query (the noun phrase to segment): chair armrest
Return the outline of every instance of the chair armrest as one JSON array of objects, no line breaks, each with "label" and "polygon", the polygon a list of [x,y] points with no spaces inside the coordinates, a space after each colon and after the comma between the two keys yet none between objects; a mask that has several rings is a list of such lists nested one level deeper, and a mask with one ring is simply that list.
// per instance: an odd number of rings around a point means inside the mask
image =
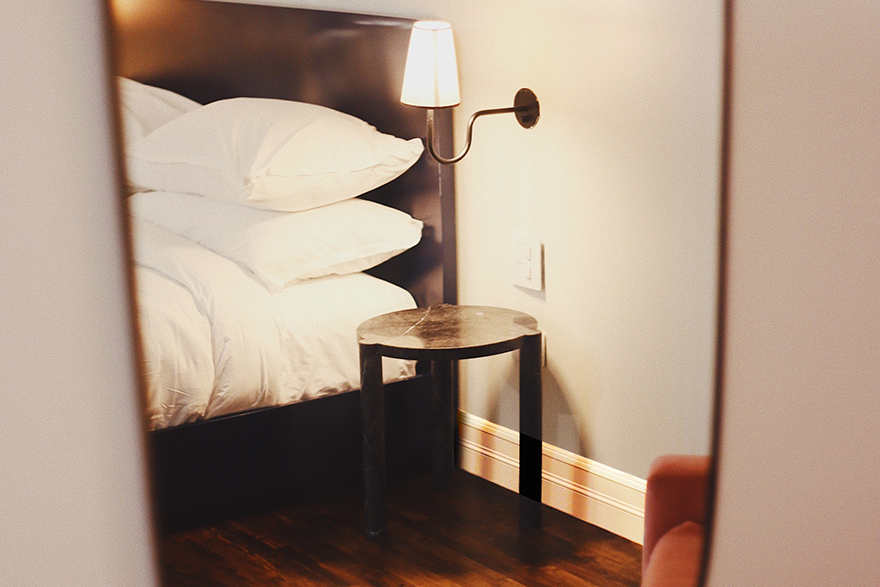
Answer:
[{"label": "chair armrest", "polygon": [[705,526],[707,519],[708,476],[710,467],[710,456],[665,455],[658,458],[652,463],[647,481],[643,553],[643,571],[646,569],[652,552],[657,543],[667,532],[685,522],[690,521]]}]

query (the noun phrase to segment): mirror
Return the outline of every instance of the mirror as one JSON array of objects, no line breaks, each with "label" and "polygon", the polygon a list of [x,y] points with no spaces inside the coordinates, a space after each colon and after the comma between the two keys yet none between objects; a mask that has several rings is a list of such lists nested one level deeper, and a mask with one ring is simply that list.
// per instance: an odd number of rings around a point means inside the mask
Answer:
[{"label": "mirror", "polygon": [[[547,8],[540,26],[493,1],[475,5],[398,2],[401,13],[442,11],[454,24],[459,50],[464,112],[506,100],[519,86],[533,87],[542,100],[542,123],[528,132],[507,121],[486,121],[467,161],[442,176],[426,157],[374,195],[382,203],[405,211],[424,223],[421,244],[374,270],[376,276],[405,287],[420,305],[442,301],[511,307],[535,316],[547,339],[544,375],[544,437],[556,482],[546,494],[554,506],[638,542],[641,538],[640,506],[649,464],[662,453],[709,453],[714,392],[723,29],[723,2],[598,11],[571,3]],[[422,112],[399,105],[394,87],[402,73],[407,33],[400,19],[181,0],[115,1],[118,74],[176,92],[200,103],[233,96],[280,97],[322,104],[369,121],[383,132],[406,139],[424,134]],[[517,384],[511,359],[496,358],[461,365],[461,465],[501,484],[510,484],[509,462],[516,457]],[[263,482],[291,482],[259,458],[245,474],[228,472],[225,457],[250,458],[241,442],[220,439],[249,437],[254,429],[241,418],[218,418],[219,425],[164,426],[153,432],[163,493],[218,441],[224,447],[214,475],[241,479],[243,492],[255,492]],[[346,431],[336,442],[357,445],[357,402],[341,394],[334,400],[313,402],[321,415],[262,410],[258,428],[278,459],[308,470],[322,467],[290,438],[279,441],[276,431],[307,423],[298,439],[312,446],[331,420]],[[524,233],[543,243],[544,289],[538,293],[511,285],[511,236]],[[422,383],[398,392],[402,412],[388,426],[391,445],[419,447],[427,441],[414,416],[428,410]],[[204,484],[197,497],[168,499],[183,508],[226,496],[212,480],[188,480],[189,486]],[[228,414],[260,404],[220,394],[219,404]],[[357,470],[359,454],[334,458],[330,473]],[[205,299],[158,306],[227,303],[212,292]],[[265,44],[260,62],[245,60],[245,52]],[[377,42],[359,27],[390,33]],[[155,199],[138,207],[144,217],[159,202]],[[203,342],[205,364],[217,347]],[[171,239],[159,248],[182,247],[181,241]],[[202,379],[217,380],[213,365]],[[253,306],[242,314],[256,323]],[[341,299],[319,291],[320,300]],[[175,286],[192,278],[177,274]],[[141,282],[155,277],[153,266]],[[220,31],[203,26],[209,19]]]}]

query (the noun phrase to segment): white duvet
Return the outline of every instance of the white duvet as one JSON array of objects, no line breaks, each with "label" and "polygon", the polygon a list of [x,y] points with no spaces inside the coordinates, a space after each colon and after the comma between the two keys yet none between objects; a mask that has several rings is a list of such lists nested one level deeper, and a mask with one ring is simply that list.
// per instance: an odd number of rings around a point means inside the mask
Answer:
[{"label": "white duvet", "polygon": [[[155,429],[246,410],[300,401],[360,387],[356,325],[375,315],[416,306],[410,294],[401,288],[362,273],[324,277],[299,283],[273,294],[233,262],[193,242],[146,222],[132,218],[135,248],[135,277],[146,390],[146,403],[151,428]],[[387,359],[384,368],[386,382],[414,375],[414,363]]]}]

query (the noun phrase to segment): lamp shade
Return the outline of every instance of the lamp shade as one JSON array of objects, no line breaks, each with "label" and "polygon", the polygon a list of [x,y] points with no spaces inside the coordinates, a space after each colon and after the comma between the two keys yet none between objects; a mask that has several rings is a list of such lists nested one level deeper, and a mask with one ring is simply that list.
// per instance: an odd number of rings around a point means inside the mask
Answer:
[{"label": "lamp shade", "polygon": [[411,35],[400,102],[409,105],[430,108],[454,107],[460,103],[457,65],[452,30],[449,23],[438,21],[419,21],[414,24]]}]

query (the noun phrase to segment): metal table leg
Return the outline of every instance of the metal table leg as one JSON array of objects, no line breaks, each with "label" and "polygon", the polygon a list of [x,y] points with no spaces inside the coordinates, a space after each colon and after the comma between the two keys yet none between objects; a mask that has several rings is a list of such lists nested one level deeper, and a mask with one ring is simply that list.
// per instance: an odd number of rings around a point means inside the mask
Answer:
[{"label": "metal table leg", "polygon": [[432,456],[434,484],[437,489],[446,489],[451,487],[455,452],[454,440],[455,436],[455,417],[452,384],[452,361],[432,361],[432,389],[433,423],[434,427]]},{"label": "metal table leg", "polygon": [[364,507],[365,515],[365,535],[372,540],[383,534],[386,529],[386,485],[384,393],[381,355],[370,345],[360,345],[362,434],[363,442]]},{"label": "metal table leg", "polygon": [[523,337],[523,344],[520,350],[520,454],[519,486],[520,498],[520,525],[524,528],[536,528],[541,526],[542,477],[542,403],[541,360],[542,342],[540,333]]}]

